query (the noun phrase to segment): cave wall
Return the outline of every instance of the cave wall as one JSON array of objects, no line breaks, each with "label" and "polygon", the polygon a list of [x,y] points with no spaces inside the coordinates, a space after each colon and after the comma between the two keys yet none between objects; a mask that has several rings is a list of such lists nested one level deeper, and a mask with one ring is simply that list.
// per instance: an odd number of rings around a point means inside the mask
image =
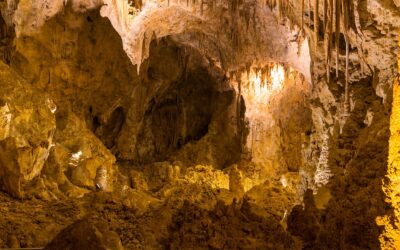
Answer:
[{"label": "cave wall", "polygon": [[75,11],[68,5],[64,10],[51,18],[36,32],[19,36],[14,42],[16,46],[11,55],[10,66],[38,91],[46,92],[54,103],[56,126],[54,141],[43,169],[30,184],[30,194],[46,199],[50,199],[66,195],[76,197],[94,189],[99,172],[105,168],[110,181],[107,188],[111,190],[116,166],[116,159],[132,161],[140,166],[160,161],[176,161],[186,165],[201,164],[209,164],[219,167],[225,167],[239,160],[242,148],[242,138],[246,134],[242,119],[245,109],[238,113],[237,107],[240,100],[228,83],[223,72],[195,51],[166,39],[152,42],[151,57],[143,63],[138,76],[137,71],[123,50],[121,39],[113,29],[109,21],[98,14],[98,10],[81,13]]},{"label": "cave wall", "polygon": [[[84,14],[73,12],[70,7],[65,10],[47,21],[37,33],[18,37],[14,42],[15,48],[11,53],[10,65],[27,83],[40,92],[45,92],[54,103],[53,111],[56,119],[56,126],[53,143],[46,162],[40,174],[30,182],[30,187],[25,194],[37,196],[46,199],[52,199],[56,197],[71,196],[76,197],[94,189],[99,172],[105,169],[111,181],[114,172],[116,159],[112,152],[115,140],[120,131],[124,118],[124,113],[130,99],[129,94],[138,78],[133,67],[121,46],[121,40],[107,19],[102,18],[96,10]],[[113,189],[110,181],[105,189]]]},{"label": "cave wall", "polygon": [[55,118],[52,110],[53,104],[49,96],[30,86],[4,63],[0,63],[0,84],[2,89],[0,99],[0,170],[0,189],[8,193],[17,197],[22,197],[29,183],[40,175],[53,145],[55,128]]},{"label": "cave wall", "polygon": [[168,160],[180,162],[185,165],[200,164],[209,164],[219,167],[225,167],[239,160],[246,128],[243,123],[244,107],[239,114],[237,108],[240,101],[226,79],[224,73],[196,51],[168,40],[154,41],[151,48],[151,57],[143,63],[138,75],[136,70],[123,50],[121,39],[113,29],[109,21],[98,14],[98,10],[82,13],[74,11],[68,4],[64,10],[51,18],[37,31],[19,36],[14,42],[16,46],[11,55],[10,66],[36,89],[48,93],[55,104],[56,130],[54,136],[54,145],[40,177],[33,182],[32,193],[46,199],[56,196],[79,196],[95,187],[98,171],[105,167],[111,180],[116,167],[116,160],[128,160],[140,165]]},{"label": "cave wall", "polygon": [[121,40],[107,19],[102,18],[96,10],[83,14],[77,13],[68,8],[51,19],[35,34],[19,37],[16,41],[16,49],[13,55],[11,66],[25,78],[35,86],[50,93],[59,107],[73,112],[87,121],[88,125],[92,126],[91,121],[96,115],[100,123],[105,123],[113,111],[120,106],[124,107],[129,99],[129,95],[132,91],[134,85],[138,83],[138,78],[135,73],[135,69],[121,47]]},{"label": "cave wall", "polygon": [[[347,32],[349,44],[348,69],[348,84],[346,84],[346,51],[344,46],[339,48],[338,75],[335,74],[336,68],[334,58],[329,67],[326,67],[326,51],[322,50],[324,42],[322,38],[316,43],[313,33],[313,22],[309,23],[308,15],[304,16],[305,29],[311,38],[310,49],[312,61],[313,90],[311,96],[311,106],[313,121],[313,128],[309,150],[310,164],[309,172],[305,174],[310,187],[314,189],[314,200],[318,204],[324,201],[324,206],[312,212],[303,212],[315,219],[292,227],[296,230],[304,226],[312,228],[311,232],[302,234],[306,246],[317,249],[323,247],[334,249],[378,249],[386,245],[386,240],[378,241],[383,231],[381,224],[375,221],[383,215],[392,213],[382,189],[387,169],[389,126],[389,119],[391,112],[392,83],[396,73],[396,56],[397,46],[396,27],[398,27],[399,13],[392,1],[376,2],[353,1],[350,5],[350,13],[353,13],[350,20],[350,27]],[[320,25],[323,19],[323,7],[319,5]],[[314,12],[314,1],[310,9],[306,6],[305,13]],[[301,15],[288,14],[300,23]],[[300,3],[293,1],[294,6],[301,7]],[[333,58],[336,53],[335,48],[332,52]],[[327,73],[331,79],[327,81]]]}]

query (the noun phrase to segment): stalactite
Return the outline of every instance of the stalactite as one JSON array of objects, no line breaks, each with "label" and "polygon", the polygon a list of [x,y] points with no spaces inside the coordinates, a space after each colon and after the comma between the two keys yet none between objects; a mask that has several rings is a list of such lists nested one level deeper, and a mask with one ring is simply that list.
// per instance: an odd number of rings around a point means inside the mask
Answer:
[{"label": "stalactite", "polygon": [[328,5],[327,0],[323,0],[323,32],[325,35],[327,24],[327,9]]},{"label": "stalactite", "polygon": [[312,0],[308,0],[308,24],[310,28],[311,26],[311,6],[310,1]]},{"label": "stalactite", "polygon": [[349,101],[350,103],[349,96],[349,74],[348,70],[349,66],[349,43],[347,38],[346,41],[346,62],[345,79],[345,114],[348,115],[349,113],[350,106]]},{"label": "stalactite", "polygon": [[145,55],[146,51],[146,32],[144,32],[142,42],[141,54],[140,59],[140,64],[139,62],[137,69],[139,74],[140,70],[140,67],[144,60]]},{"label": "stalactite", "polygon": [[246,25],[246,29],[248,30],[250,22],[250,15],[249,11],[246,10],[244,13],[244,16]]},{"label": "stalactite", "polygon": [[212,11],[214,9],[215,5],[214,0],[210,0],[208,1],[209,3],[209,9]]},{"label": "stalactite", "polygon": [[274,7],[275,9],[276,3],[277,0],[272,0],[271,5],[272,10]]},{"label": "stalactite", "polygon": [[254,31],[257,31],[257,27],[256,16],[256,12],[257,8],[255,7],[253,10],[253,17],[252,15],[253,23],[253,27]]},{"label": "stalactite", "polygon": [[201,0],[200,5],[200,14],[203,15],[203,0]]},{"label": "stalactite", "polygon": [[349,39],[348,35],[349,23],[349,4],[347,1],[343,0],[342,8],[343,14],[344,33],[346,45],[346,60],[345,79],[345,114],[349,114],[349,85],[349,71]]},{"label": "stalactite", "polygon": [[267,72],[266,67],[263,67],[261,70],[261,77],[262,81],[266,83],[267,84],[268,84],[267,77]]},{"label": "stalactite", "polygon": [[339,51],[340,33],[340,22],[341,4],[342,0],[335,0],[335,22],[336,20],[335,29],[335,33],[336,31],[335,38],[336,56],[336,76],[338,79],[339,73]]},{"label": "stalactite", "polygon": [[251,63],[246,63],[246,71],[247,77],[249,77],[251,70]]},{"label": "stalactite", "polygon": [[237,85],[238,90],[237,107],[237,124],[239,129],[241,130],[241,126],[242,122],[241,121],[241,116],[240,114],[242,113],[241,106],[242,106],[241,103],[242,89],[241,85],[242,83],[240,78],[240,74],[238,72],[236,75],[236,78],[238,86]]},{"label": "stalactite", "polygon": [[301,29],[303,32],[304,26],[304,1],[306,0],[302,0],[301,5]]},{"label": "stalactite", "polygon": [[277,9],[278,13],[278,20],[280,20],[281,16],[281,0],[277,0],[277,7],[278,11]]},{"label": "stalactite", "polygon": [[315,43],[316,49],[318,45],[319,33],[319,16],[318,12],[319,4],[319,0],[315,0],[314,3],[314,31],[315,39]]},{"label": "stalactite", "polygon": [[238,0],[232,0],[231,3],[231,7],[232,5],[231,10],[231,14],[237,13],[236,12],[238,5]]},{"label": "stalactite", "polygon": [[327,23],[327,31],[325,35],[325,52],[326,60],[327,78],[328,83],[330,80],[330,74],[331,58],[332,44],[333,16],[333,0],[329,0],[329,4],[328,13],[329,13]]}]

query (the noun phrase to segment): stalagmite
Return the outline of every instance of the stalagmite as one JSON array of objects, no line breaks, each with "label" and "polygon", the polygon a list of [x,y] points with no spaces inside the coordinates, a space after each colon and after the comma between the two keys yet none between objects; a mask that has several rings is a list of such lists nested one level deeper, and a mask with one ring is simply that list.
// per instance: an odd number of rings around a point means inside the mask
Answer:
[{"label": "stalagmite", "polygon": [[[383,184],[382,188],[385,194],[386,202],[389,203],[393,212],[377,218],[377,224],[380,226],[384,226],[384,230],[379,238],[381,245],[381,249],[389,250],[390,249],[397,249],[400,244],[400,198],[400,180],[399,176],[400,168],[400,93],[400,52],[397,57],[397,76],[393,80],[393,90],[392,97],[393,95],[392,109],[390,117],[390,134],[388,155],[386,179],[387,179]],[[398,34],[398,45],[400,48],[400,31]]]}]

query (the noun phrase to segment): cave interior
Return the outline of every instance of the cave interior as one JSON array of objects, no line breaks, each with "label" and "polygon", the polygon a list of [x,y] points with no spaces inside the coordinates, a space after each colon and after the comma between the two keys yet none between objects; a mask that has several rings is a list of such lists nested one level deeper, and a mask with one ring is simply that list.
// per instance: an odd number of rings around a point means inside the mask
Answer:
[{"label": "cave interior", "polygon": [[79,250],[102,249],[303,249],[328,250],[400,249],[400,41],[400,0],[186,0],[0,0],[0,249],[75,249]]}]

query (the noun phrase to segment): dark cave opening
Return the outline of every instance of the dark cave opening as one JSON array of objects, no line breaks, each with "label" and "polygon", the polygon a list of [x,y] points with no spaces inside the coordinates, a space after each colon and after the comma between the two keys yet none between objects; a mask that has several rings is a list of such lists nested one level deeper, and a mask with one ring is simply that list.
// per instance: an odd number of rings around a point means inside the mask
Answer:
[{"label": "dark cave opening", "polygon": [[155,142],[157,155],[165,152],[178,149],[191,141],[197,141],[207,134],[209,125],[213,114],[213,110],[212,106],[216,103],[216,90],[213,86],[213,82],[205,72],[201,70],[198,74],[191,74],[183,81],[173,84],[163,96],[159,97],[157,103],[153,101],[153,104],[146,113],[146,118],[151,116],[151,129],[155,137],[160,139]]},{"label": "dark cave opening", "polygon": [[[221,113],[226,112],[230,105],[234,105],[234,90],[223,90],[218,88],[226,83],[221,83],[221,72],[217,72],[209,65],[204,65],[203,58],[196,52],[186,48],[182,48],[170,41],[165,41],[160,45],[152,44],[151,54],[146,66],[144,85],[151,85],[161,81],[162,86],[148,103],[143,119],[143,123],[138,136],[137,148],[150,148],[147,152],[139,155],[139,162],[146,163],[167,160],[173,154],[182,149],[189,144],[196,144],[210,132],[210,128]],[[229,144],[240,144],[240,140],[225,142]],[[170,76],[176,74],[175,78],[169,79],[165,77],[166,72]]]},{"label": "dark cave opening", "polygon": [[111,114],[107,120],[107,122],[101,126],[99,120],[99,119],[96,115],[93,119],[93,130],[96,135],[102,140],[105,146],[109,149],[113,149],[116,144],[116,142],[122,127],[125,121],[125,115],[124,111],[122,107],[117,107]]}]

